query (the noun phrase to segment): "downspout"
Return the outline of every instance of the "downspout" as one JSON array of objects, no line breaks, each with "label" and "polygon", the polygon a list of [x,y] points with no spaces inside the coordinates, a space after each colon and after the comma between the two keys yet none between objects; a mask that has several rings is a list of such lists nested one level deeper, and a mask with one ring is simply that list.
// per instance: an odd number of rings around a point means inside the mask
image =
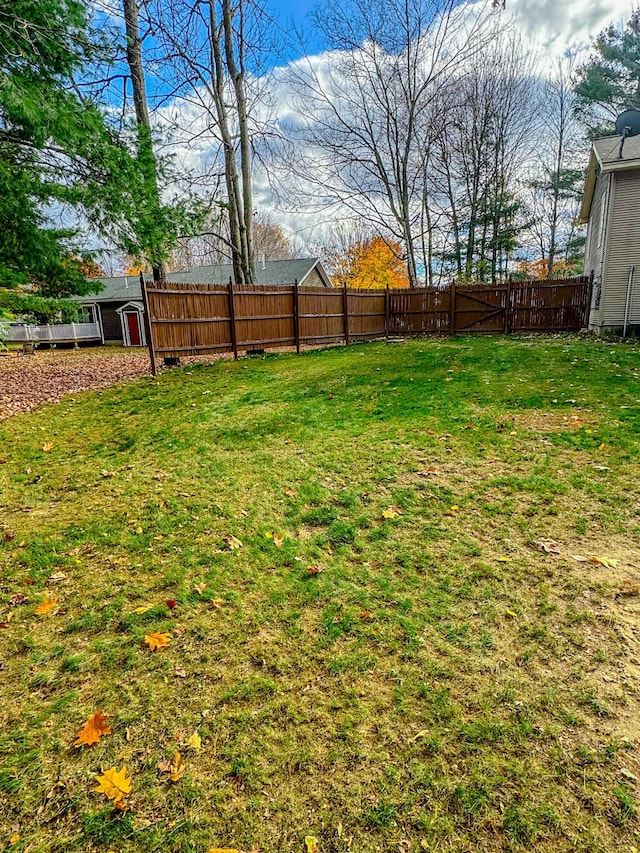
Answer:
[{"label": "downspout", "polygon": [[629,323],[629,318],[633,285],[635,276],[636,266],[632,265],[629,271],[628,283],[626,297],[623,330],[623,338],[626,337],[627,327]]}]

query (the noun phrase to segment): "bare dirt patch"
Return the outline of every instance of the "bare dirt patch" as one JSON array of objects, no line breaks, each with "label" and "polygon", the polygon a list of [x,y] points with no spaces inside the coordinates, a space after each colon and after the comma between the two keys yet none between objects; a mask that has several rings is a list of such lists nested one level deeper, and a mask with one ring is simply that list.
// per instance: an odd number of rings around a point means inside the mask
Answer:
[{"label": "bare dirt patch", "polygon": [[146,350],[101,347],[89,349],[37,351],[32,357],[14,353],[0,357],[0,419],[33,409],[42,404],[57,401],[66,395],[92,389],[106,387],[149,373],[149,358]]}]

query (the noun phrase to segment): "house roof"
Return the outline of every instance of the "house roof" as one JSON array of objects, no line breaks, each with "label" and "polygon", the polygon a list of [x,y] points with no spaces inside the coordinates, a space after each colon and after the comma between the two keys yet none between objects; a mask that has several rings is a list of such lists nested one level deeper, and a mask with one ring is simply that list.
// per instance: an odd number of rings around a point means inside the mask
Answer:
[{"label": "house roof", "polygon": [[597,179],[600,174],[631,169],[640,169],[640,136],[629,137],[625,140],[620,157],[621,136],[611,136],[600,139],[594,140],[586,176],[582,203],[579,215],[579,222],[584,224],[588,221]]},{"label": "house roof", "polygon": [[[299,258],[301,259],[266,261],[263,265],[258,263],[256,270],[256,284],[261,286],[286,285],[301,284],[315,267],[326,286],[331,286],[330,281],[318,258]],[[142,299],[139,276],[118,276],[97,279],[103,286],[102,290],[93,296],[76,297],[78,301],[87,302],[95,301],[104,302],[113,302],[137,300]],[[166,276],[168,281],[178,283],[225,284],[233,277],[233,268],[231,264],[200,266],[189,270],[172,272]]]}]

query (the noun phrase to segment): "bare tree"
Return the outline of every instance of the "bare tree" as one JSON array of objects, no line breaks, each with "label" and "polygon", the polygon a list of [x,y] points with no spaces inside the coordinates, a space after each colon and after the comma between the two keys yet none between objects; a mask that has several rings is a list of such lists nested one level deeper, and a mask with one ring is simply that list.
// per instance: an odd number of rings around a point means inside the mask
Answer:
[{"label": "bare tree", "polygon": [[494,33],[486,23],[493,13],[489,3],[470,10],[451,0],[329,0],[315,19],[332,51],[322,66],[315,62],[301,63],[296,85],[299,107],[310,120],[291,132],[291,137],[303,145],[306,155],[303,159],[291,157],[301,192],[316,193],[316,208],[333,206],[368,221],[376,231],[388,232],[404,246],[411,284],[417,286],[420,276],[419,252],[424,193],[425,161],[436,140],[434,121],[442,128],[447,117],[434,115],[433,107],[444,103],[440,96],[453,80],[464,74],[464,65],[493,38]]},{"label": "bare tree", "polygon": [[[168,103],[185,105],[185,109],[172,126],[169,109],[164,118],[178,142],[196,144],[203,140],[220,148],[220,159],[214,159],[211,177],[215,186],[221,177],[225,190],[225,226],[217,235],[227,245],[237,283],[251,283],[254,279],[254,272],[252,163],[258,126],[254,113],[256,104],[262,103],[266,80],[259,77],[259,58],[255,52],[268,28],[269,22],[257,0],[209,0],[200,4],[188,0],[150,0],[148,13],[153,24],[159,60],[166,69],[165,76],[173,81],[173,88],[166,98]],[[185,122],[185,113],[192,118]]]}]

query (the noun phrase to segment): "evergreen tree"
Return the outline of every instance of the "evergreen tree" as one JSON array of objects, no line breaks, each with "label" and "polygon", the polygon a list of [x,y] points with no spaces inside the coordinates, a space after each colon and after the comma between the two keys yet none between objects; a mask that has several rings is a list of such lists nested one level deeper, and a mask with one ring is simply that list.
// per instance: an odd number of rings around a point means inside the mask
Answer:
[{"label": "evergreen tree", "polygon": [[628,108],[640,109],[640,9],[636,9],[624,27],[618,28],[611,26],[601,33],[594,44],[594,54],[588,62],[579,69],[575,91],[577,98],[577,112],[589,129],[591,137],[615,134],[613,121],[619,113]]}]

